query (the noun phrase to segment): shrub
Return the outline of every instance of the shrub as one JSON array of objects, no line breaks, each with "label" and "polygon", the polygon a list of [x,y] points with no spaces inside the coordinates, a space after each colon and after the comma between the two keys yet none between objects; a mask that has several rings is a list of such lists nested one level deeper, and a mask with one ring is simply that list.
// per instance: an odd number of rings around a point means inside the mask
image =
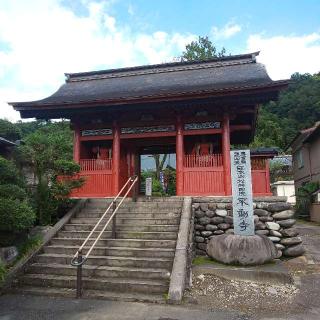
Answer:
[{"label": "shrub", "polygon": [[13,233],[18,233],[26,230],[32,227],[35,221],[35,215],[32,209],[25,200],[21,202],[17,199],[8,199],[2,198],[0,202],[0,231],[9,231]]},{"label": "shrub", "polygon": [[7,270],[5,266],[0,262],[0,288],[5,279],[7,272]]},{"label": "shrub", "polygon": [[16,185],[12,184],[2,184],[4,185],[0,185],[0,198],[6,198],[23,200],[26,199],[27,195],[26,191],[20,187]]},{"label": "shrub", "polygon": [[10,161],[0,156],[0,182],[1,184],[8,183],[20,184],[21,183],[21,179],[19,179],[19,174],[17,169],[14,164]]},{"label": "shrub", "polygon": [[299,188],[296,197],[296,209],[297,215],[300,215],[309,216],[310,206],[312,202],[312,194],[319,189],[319,182],[310,182],[308,183],[307,183],[303,186]]}]

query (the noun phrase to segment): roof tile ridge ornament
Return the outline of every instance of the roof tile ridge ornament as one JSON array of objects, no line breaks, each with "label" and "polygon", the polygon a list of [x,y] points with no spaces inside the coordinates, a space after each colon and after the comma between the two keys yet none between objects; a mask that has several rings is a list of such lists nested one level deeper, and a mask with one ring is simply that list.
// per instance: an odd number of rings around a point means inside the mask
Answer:
[{"label": "roof tile ridge ornament", "polygon": [[256,63],[256,57],[261,52],[257,51],[249,54],[233,55],[199,61],[191,61],[177,62],[149,65],[144,65],[132,67],[94,71],[75,73],[65,73],[66,82],[73,82],[93,80],[98,80],[112,78],[128,77],[149,74],[153,74],[173,72],[181,71],[194,70],[224,67],[245,64]]}]

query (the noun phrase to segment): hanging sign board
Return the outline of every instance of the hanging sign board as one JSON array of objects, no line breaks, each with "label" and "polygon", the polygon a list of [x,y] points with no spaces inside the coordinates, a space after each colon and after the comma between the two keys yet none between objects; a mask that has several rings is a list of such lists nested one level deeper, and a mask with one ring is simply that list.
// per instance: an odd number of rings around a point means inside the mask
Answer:
[{"label": "hanging sign board", "polygon": [[254,235],[253,201],[252,196],[251,162],[249,150],[236,150],[231,152],[231,168],[232,186],[233,208],[233,214],[234,230],[235,234],[247,236]]},{"label": "hanging sign board", "polygon": [[151,197],[152,195],[152,179],[153,178],[150,177],[146,178],[146,184],[145,195]]}]

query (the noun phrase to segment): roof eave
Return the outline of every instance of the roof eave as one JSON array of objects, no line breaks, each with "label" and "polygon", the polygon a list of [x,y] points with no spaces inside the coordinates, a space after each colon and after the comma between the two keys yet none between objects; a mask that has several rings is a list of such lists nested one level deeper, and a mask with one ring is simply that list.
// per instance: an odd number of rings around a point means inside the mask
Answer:
[{"label": "roof eave", "polygon": [[238,87],[206,90],[174,93],[170,94],[166,93],[167,94],[150,95],[130,97],[121,97],[114,99],[106,99],[86,100],[74,102],[75,101],[68,101],[56,103],[38,103],[41,101],[23,102],[7,102],[17,111],[32,110],[36,110],[53,107],[61,109],[66,106],[77,105],[85,105],[85,106],[103,103],[105,105],[133,104],[143,102],[156,102],[162,99],[163,100],[170,101],[193,98],[199,98],[211,96],[214,97],[233,95],[240,93],[245,93],[249,94],[256,91],[278,91],[285,89],[291,82],[291,80],[277,80],[279,81],[274,81],[266,85],[246,86],[242,86]]}]

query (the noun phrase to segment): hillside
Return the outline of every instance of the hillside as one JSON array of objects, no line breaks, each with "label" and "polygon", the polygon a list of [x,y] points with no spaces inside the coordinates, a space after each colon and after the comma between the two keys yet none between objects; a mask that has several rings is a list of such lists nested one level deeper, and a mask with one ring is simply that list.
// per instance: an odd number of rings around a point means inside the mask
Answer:
[{"label": "hillside", "polygon": [[269,103],[261,107],[259,112],[256,136],[252,146],[279,147],[283,152],[299,130],[312,126],[315,122],[320,120],[320,73],[312,75],[295,73],[291,77],[293,82],[286,90],[281,93],[278,101]]}]

